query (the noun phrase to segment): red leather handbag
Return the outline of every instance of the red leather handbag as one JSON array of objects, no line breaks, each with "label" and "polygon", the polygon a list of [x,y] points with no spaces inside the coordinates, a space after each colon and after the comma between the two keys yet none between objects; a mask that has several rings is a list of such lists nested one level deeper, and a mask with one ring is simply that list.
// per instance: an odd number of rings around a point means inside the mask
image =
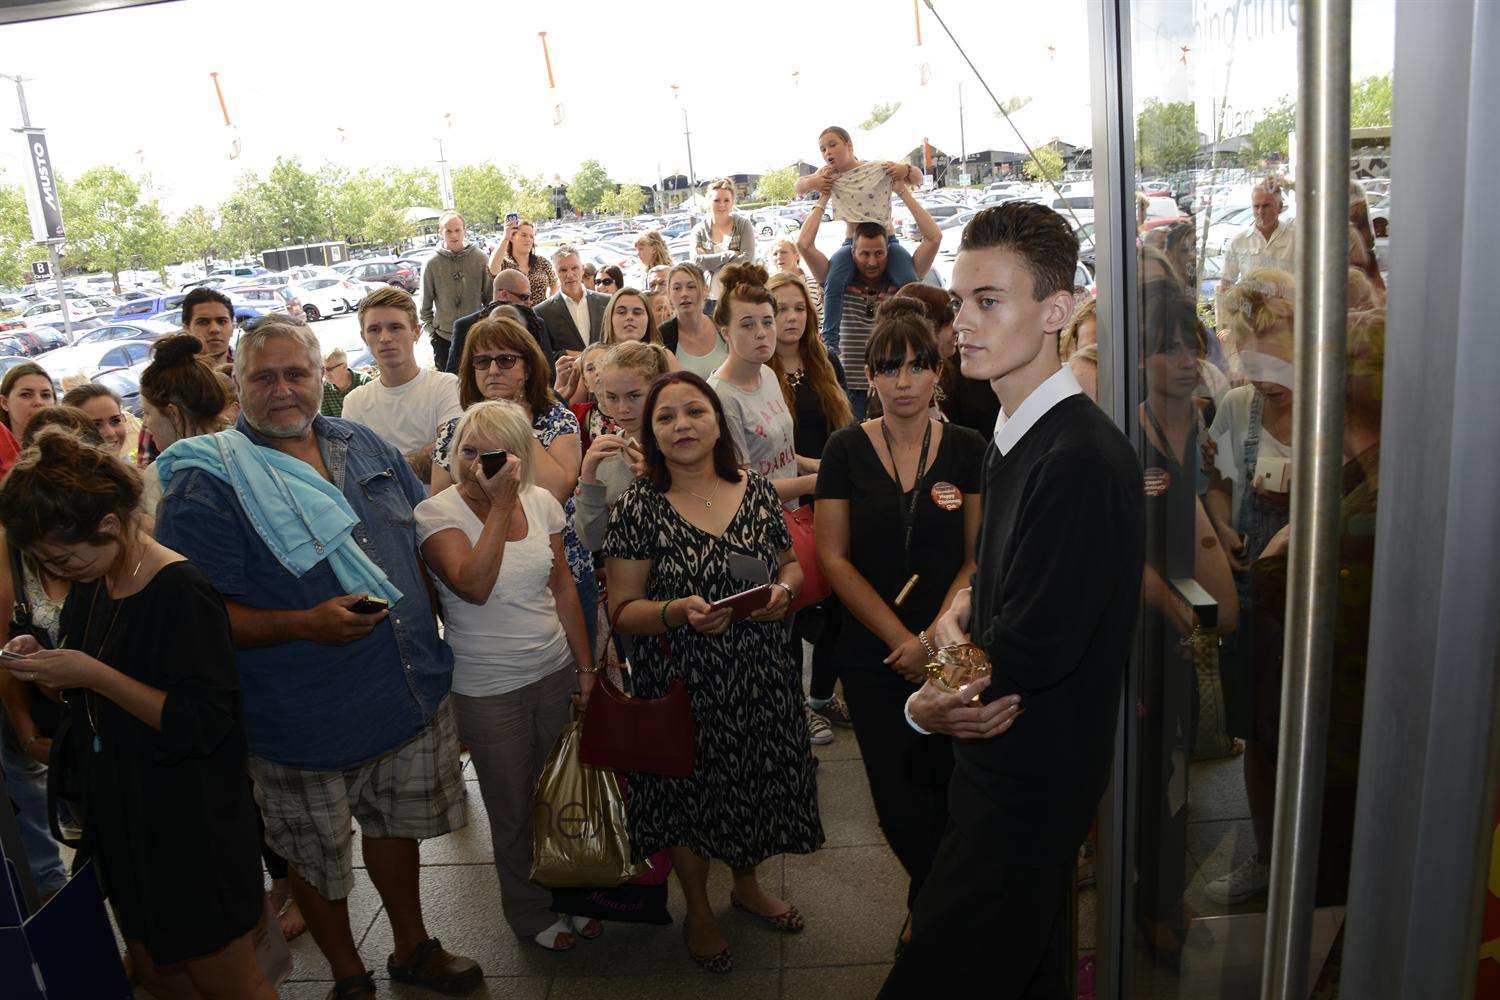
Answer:
[{"label": "red leather handbag", "polygon": [[783,509],[787,528],[791,536],[793,552],[803,572],[803,586],[789,608],[792,613],[826,599],[832,591],[818,559],[814,533],[814,507],[803,506],[791,510]]},{"label": "red leather handbag", "polygon": [[[582,762],[590,766],[605,767],[620,771],[649,773],[672,777],[686,777],[693,772],[693,724],[690,698],[682,679],[672,679],[663,698],[641,699],[622,691],[611,682],[602,669],[596,676],[596,684],[583,718],[579,751]],[[611,619],[611,629],[603,648],[607,649],[620,615],[632,600],[620,604]],[[665,637],[661,637],[662,647],[666,649]]]}]

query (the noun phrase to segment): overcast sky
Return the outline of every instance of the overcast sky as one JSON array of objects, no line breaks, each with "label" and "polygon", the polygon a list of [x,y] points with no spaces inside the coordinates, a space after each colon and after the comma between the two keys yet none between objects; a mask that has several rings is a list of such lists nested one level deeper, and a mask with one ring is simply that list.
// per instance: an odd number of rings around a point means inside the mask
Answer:
[{"label": "overcast sky", "polygon": [[[243,169],[265,170],[278,155],[296,155],[311,169],[328,160],[347,165],[434,165],[441,136],[451,165],[489,161],[533,174],[569,176],[584,158],[598,158],[617,180],[653,183],[657,175],[688,172],[681,110],[689,112],[695,172],[700,179],[729,172],[760,172],[801,158],[816,161],[816,133],[827,124],[857,125],[876,102],[903,101],[905,112],[886,129],[856,143],[863,157],[901,156],[927,135],[957,155],[959,84],[966,104],[963,141],[968,150],[1020,147],[923,3],[919,49],[911,0],[764,0],[735,4],[675,2],[472,3],[465,0],[180,0],[174,3],[0,27],[0,72],[24,74],[33,123],[47,128],[54,160],[65,175],[102,162],[150,172],[169,211],[223,199]],[[1033,144],[1055,137],[1089,146],[1087,0],[940,0],[937,6],[999,98],[1031,94],[1037,101],[1017,119]],[[1158,0],[1138,5],[1136,95],[1199,101],[1201,129],[1210,116],[1208,90],[1224,91],[1222,47],[1212,49],[1213,67],[1190,52],[1180,65],[1179,38],[1235,4],[1229,0]],[[1233,106],[1253,112],[1295,88],[1295,33],[1265,31],[1238,44],[1228,88]],[[1356,0],[1355,75],[1389,70],[1393,45],[1392,0]],[[217,70],[243,150],[234,161],[209,75]],[[0,125],[20,124],[13,96],[0,88]],[[0,152],[0,165],[13,182],[20,164],[13,141]],[[1279,11],[1288,0],[1239,0],[1240,7]],[[538,32],[547,31],[555,88],[550,88]]]}]

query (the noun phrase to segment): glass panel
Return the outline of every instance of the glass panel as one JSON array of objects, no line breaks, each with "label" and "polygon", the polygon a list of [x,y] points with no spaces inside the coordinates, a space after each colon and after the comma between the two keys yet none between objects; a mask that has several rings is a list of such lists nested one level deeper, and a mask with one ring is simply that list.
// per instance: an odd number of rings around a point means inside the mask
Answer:
[{"label": "glass panel", "polygon": [[[1125,363],[1132,429],[1142,460],[1148,512],[1148,565],[1127,720],[1127,797],[1124,991],[1129,997],[1258,997],[1263,953],[1283,655],[1290,484],[1297,471],[1292,432],[1296,185],[1297,5],[1287,1],[1150,0],[1132,3],[1129,23],[1135,158],[1127,167],[1136,192],[1137,284],[1131,289]],[[1351,156],[1350,372],[1345,430],[1346,486],[1339,521],[1340,598],[1311,980],[1322,997],[1337,990],[1343,900],[1347,889],[1372,565],[1388,208],[1393,2],[1356,3],[1353,44],[1355,138]]]}]

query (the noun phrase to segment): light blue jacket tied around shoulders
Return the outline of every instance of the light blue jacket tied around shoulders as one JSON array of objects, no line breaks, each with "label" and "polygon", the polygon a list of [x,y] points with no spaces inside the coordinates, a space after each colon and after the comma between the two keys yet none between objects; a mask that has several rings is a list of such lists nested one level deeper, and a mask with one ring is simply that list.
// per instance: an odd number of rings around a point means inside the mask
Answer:
[{"label": "light blue jacket tied around shoulders", "polygon": [[344,495],[306,463],[276,450],[259,446],[234,428],[217,433],[181,439],[167,448],[152,465],[165,490],[175,472],[184,469],[200,469],[230,485],[254,528],[276,559],[293,575],[300,577],[325,558],[346,593],[383,597],[393,608],[403,596],[351,536],[358,519]]}]

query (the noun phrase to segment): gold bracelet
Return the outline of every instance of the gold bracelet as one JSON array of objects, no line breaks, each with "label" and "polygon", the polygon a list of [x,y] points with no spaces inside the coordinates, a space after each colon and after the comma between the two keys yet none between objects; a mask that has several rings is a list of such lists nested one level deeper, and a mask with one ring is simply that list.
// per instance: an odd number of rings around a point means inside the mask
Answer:
[{"label": "gold bracelet", "polygon": [[932,645],[925,630],[919,631],[918,636],[919,640],[926,651],[930,660],[937,660],[937,652]]}]

